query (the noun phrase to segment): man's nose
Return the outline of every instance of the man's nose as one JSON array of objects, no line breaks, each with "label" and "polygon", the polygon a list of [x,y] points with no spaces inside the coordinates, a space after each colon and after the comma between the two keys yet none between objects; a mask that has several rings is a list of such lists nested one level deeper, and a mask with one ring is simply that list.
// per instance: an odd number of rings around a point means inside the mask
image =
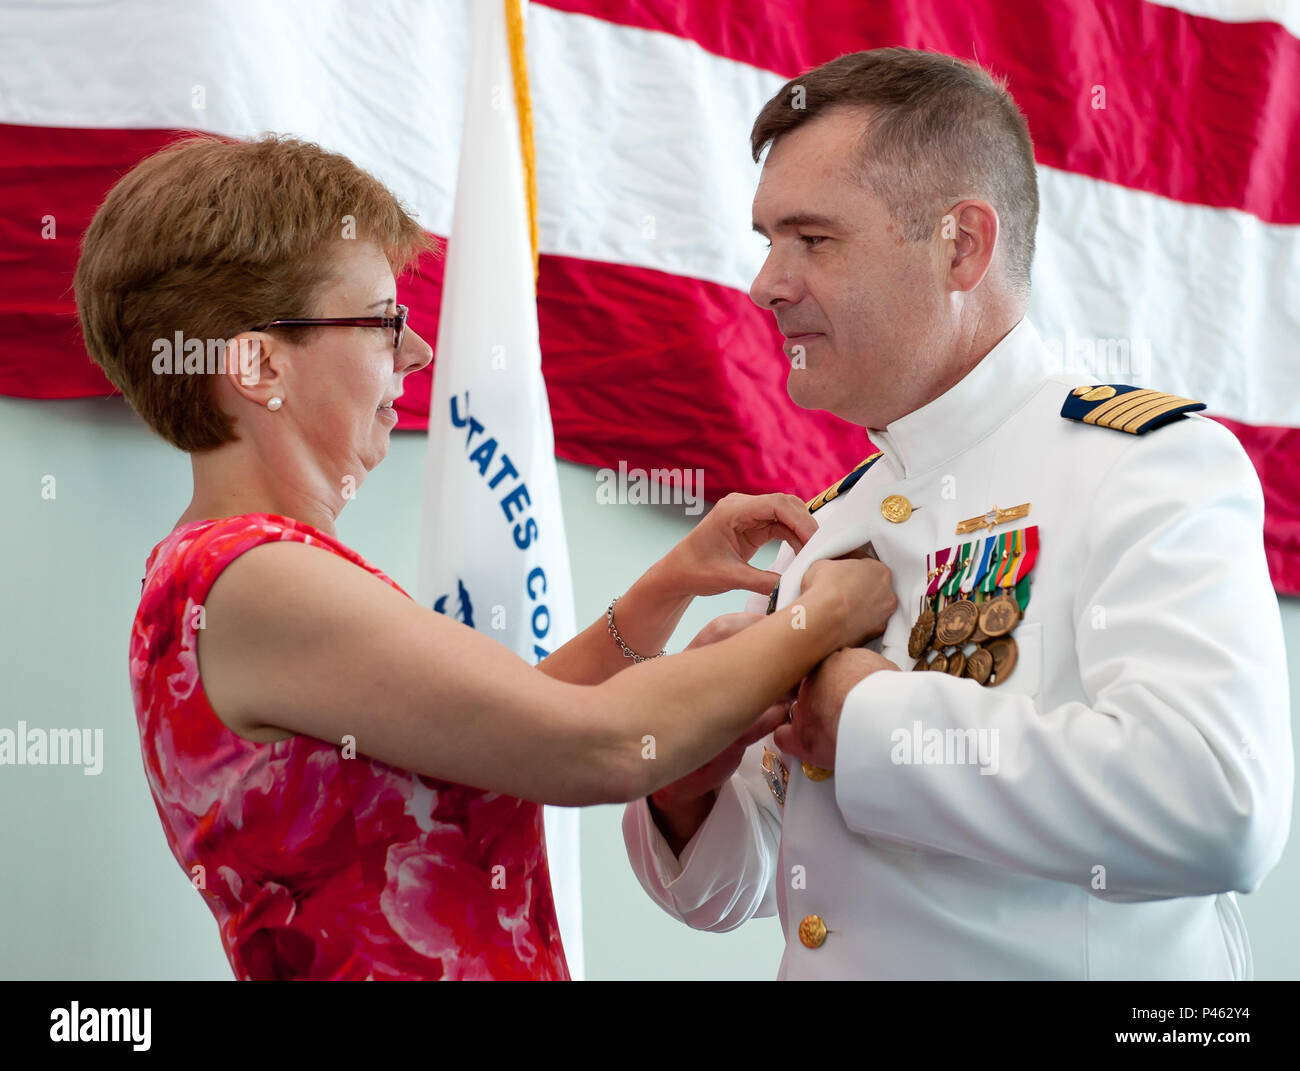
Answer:
[{"label": "man's nose", "polygon": [[761,308],[769,310],[775,309],[780,303],[798,301],[798,283],[780,264],[778,258],[769,255],[751,285],[749,295],[752,301]]}]

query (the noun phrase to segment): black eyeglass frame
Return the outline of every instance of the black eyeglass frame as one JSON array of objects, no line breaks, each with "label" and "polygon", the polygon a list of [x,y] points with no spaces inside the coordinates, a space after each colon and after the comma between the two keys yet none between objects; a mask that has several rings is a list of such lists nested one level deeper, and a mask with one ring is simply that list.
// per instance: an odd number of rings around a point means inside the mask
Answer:
[{"label": "black eyeglass frame", "polygon": [[394,333],[394,351],[400,350],[401,341],[406,327],[409,310],[407,306],[398,304],[396,308],[396,315],[390,316],[339,318],[300,318],[280,319],[245,329],[252,331],[261,331],[276,327],[342,326],[353,327],[391,328]]}]

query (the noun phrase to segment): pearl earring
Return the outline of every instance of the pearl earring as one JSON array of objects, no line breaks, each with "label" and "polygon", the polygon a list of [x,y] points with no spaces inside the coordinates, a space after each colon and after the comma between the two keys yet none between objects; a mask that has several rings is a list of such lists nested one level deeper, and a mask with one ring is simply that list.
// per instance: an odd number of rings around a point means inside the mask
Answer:
[{"label": "pearl earring", "polygon": [[269,411],[276,411],[280,409],[283,403],[281,397],[272,397],[266,404]]}]

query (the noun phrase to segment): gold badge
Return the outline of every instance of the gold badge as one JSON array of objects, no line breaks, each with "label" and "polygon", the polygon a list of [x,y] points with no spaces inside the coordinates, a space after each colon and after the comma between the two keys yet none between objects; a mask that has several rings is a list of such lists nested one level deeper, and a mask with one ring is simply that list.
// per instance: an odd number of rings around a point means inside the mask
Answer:
[{"label": "gold badge", "polygon": [[808,779],[815,782],[823,781],[829,778],[833,775],[833,770],[814,765],[805,761],[801,763],[803,772]]},{"label": "gold badge", "polygon": [[984,515],[959,522],[956,528],[956,534],[960,535],[969,533],[985,527],[990,531],[995,527],[1008,521],[1019,519],[1028,516],[1031,508],[1031,503],[1025,503],[1018,506],[1005,509],[999,509],[995,506]]}]

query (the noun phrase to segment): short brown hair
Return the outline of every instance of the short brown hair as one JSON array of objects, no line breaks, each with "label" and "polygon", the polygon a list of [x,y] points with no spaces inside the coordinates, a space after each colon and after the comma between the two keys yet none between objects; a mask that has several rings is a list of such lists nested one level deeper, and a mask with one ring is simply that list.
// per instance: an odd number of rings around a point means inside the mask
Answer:
[{"label": "short brown hair", "polygon": [[356,237],[378,243],[398,275],[434,243],[388,189],[345,157],[301,140],[273,135],[245,141],[203,135],[185,137],[142,161],[115,184],[96,213],[84,237],[73,284],[86,350],[147,424],[169,442],[188,453],[210,449],[237,438],[231,418],[213,400],[206,375],[153,373],[154,344],[181,332],[185,339],[224,340],[251,326],[280,318],[311,317],[320,287],[331,278],[330,246],[343,238],[351,216]]},{"label": "short brown hair", "polygon": [[860,147],[863,184],[885,202],[909,242],[931,238],[943,211],[964,197],[980,196],[994,206],[1000,218],[1009,281],[1019,292],[1028,293],[1039,205],[1034,156],[1026,120],[1004,85],[979,66],[939,53],[899,48],[883,48],[844,55],[787,82],[761,109],[750,134],[755,163],[768,144],[834,107],[859,106],[869,110]]}]

